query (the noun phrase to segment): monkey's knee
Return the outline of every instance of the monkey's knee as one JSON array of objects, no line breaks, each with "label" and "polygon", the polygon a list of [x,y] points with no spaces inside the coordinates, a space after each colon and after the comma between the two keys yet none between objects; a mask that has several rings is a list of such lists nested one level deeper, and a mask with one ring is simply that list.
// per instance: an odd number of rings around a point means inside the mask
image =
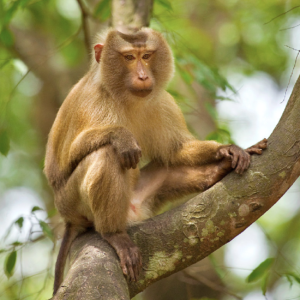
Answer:
[{"label": "monkey's knee", "polygon": [[100,232],[101,234],[111,232],[118,232],[126,230],[127,217],[132,190],[131,186],[132,176],[130,171],[122,169],[114,152],[111,146],[106,146],[94,152],[87,157],[85,163],[89,166],[83,179],[81,189],[85,199],[89,206],[93,216],[93,221],[96,231]]}]

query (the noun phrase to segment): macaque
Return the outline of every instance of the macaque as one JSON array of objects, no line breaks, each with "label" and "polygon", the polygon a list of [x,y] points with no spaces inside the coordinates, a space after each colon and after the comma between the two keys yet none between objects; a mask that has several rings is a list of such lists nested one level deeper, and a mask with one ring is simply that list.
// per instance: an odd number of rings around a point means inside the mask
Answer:
[{"label": "macaque", "polygon": [[[267,146],[266,139],[245,150],[233,145],[222,145],[214,141],[197,141],[188,130],[183,115],[172,97],[165,89],[174,72],[173,57],[169,46],[161,34],[148,28],[143,28],[135,33],[127,35],[111,29],[104,35],[94,47],[94,58],[89,71],[73,88],[60,108],[50,133],[46,152],[45,173],[55,193],[55,204],[66,224],[66,230],[56,264],[54,290],[54,295],[62,283],[64,266],[71,243],[81,233],[93,227],[115,250],[119,257],[122,270],[129,280],[137,281],[142,264],[141,256],[138,248],[132,241],[126,231],[128,225],[148,218],[154,215],[165,202],[177,199],[187,194],[204,191],[220,180],[233,169],[240,175],[249,167],[251,154],[260,154]],[[141,157],[146,165],[141,167]]]}]

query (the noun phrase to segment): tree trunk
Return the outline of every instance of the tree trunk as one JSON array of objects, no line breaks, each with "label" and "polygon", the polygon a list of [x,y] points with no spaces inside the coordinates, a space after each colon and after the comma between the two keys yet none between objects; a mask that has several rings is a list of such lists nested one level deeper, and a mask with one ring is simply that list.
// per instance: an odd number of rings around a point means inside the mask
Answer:
[{"label": "tree trunk", "polygon": [[129,33],[141,28],[142,27],[148,27],[150,22],[151,14],[152,14],[153,0],[142,0],[144,1],[136,0],[112,0],[112,27],[124,33]]},{"label": "tree trunk", "polygon": [[143,257],[143,273],[138,283],[126,283],[119,265],[118,258],[113,250],[97,233],[91,232],[84,234],[73,243],[71,254],[71,267],[63,284],[54,299],[65,299],[65,294],[70,299],[129,299],[153,283],[189,266],[202,259],[231,240],[243,231],[275,204],[300,175],[300,132],[299,128],[300,110],[300,76],[281,119],[269,139],[269,146],[262,156],[253,156],[251,166],[243,176],[231,173],[210,189],[177,208],[155,217],[129,229],[130,236],[139,247]]}]

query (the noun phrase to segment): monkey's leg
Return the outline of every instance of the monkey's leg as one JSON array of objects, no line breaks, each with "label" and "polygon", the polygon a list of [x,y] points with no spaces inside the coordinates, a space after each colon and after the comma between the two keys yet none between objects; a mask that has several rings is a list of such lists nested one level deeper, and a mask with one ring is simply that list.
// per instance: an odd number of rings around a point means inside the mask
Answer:
[{"label": "monkey's leg", "polygon": [[[219,181],[233,170],[232,163],[234,157],[229,155],[224,158],[213,163],[192,166],[186,165],[174,166],[166,168],[166,167],[153,162],[144,167],[141,171],[140,178],[135,188],[133,197],[131,201],[131,208],[129,214],[129,220],[132,222],[141,220],[151,216],[151,212],[158,210],[165,201],[176,199],[189,194],[205,191]],[[252,146],[245,150],[248,154],[262,154],[262,151],[267,148],[267,140],[265,139],[260,142]]]},{"label": "monkey's leg", "polygon": [[133,222],[142,220],[151,217],[152,214],[159,209],[164,202],[177,199],[183,196],[194,193],[204,191],[219,181],[231,171],[232,171],[231,160],[226,158],[218,162],[199,166],[180,166],[165,168],[167,167],[151,162],[141,170],[140,178],[134,190],[129,213],[129,222]]},{"label": "monkey's leg", "polygon": [[81,163],[81,168],[87,168],[84,178],[82,179],[80,188],[82,197],[88,204],[92,213],[95,230],[101,234],[104,239],[106,239],[118,254],[123,272],[130,280],[137,280],[141,266],[141,256],[138,247],[132,241],[126,231],[128,213],[134,178],[137,171],[132,169],[128,170],[122,168],[119,159],[112,146],[105,146],[87,156]]}]

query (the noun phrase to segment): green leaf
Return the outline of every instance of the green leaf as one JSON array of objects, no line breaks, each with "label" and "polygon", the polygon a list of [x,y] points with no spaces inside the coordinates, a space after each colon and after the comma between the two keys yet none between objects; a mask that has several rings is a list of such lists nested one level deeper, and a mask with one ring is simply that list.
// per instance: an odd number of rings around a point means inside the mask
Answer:
[{"label": "green leaf", "polygon": [[37,206],[34,206],[31,211],[31,213],[32,213],[36,211],[43,210],[43,209]]},{"label": "green leaf", "polygon": [[2,132],[0,129],[0,153],[4,155],[5,156],[7,156],[8,153],[10,148],[10,140],[6,130],[2,130]]},{"label": "green leaf", "polygon": [[52,240],[53,240],[53,234],[51,229],[48,224],[43,221],[40,220],[39,223],[42,229],[43,233],[47,236]]},{"label": "green leaf", "polygon": [[15,221],[15,225],[16,223],[19,227],[20,228],[24,227],[23,226],[24,219],[25,218],[21,217]]},{"label": "green leaf", "polygon": [[215,96],[215,99],[221,100],[234,101],[232,98],[220,96]]},{"label": "green leaf", "polygon": [[0,35],[0,40],[3,44],[3,45],[7,47],[11,47],[13,45],[14,41],[13,35],[12,34],[8,28],[4,27],[1,32]]},{"label": "green leaf", "polygon": [[296,282],[300,284],[300,277],[294,273],[290,272],[286,273],[285,275],[289,281],[290,283],[291,278],[289,277],[292,277]]},{"label": "green leaf", "polygon": [[15,242],[14,242],[10,245],[17,247],[15,246],[19,246],[23,245],[23,243],[17,241]]},{"label": "green leaf", "polygon": [[94,12],[94,16],[100,20],[103,21],[107,20],[110,17],[111,13],[111,7],[110,0],[103,0],[98,3],[98,4],[95,8]]},{"label": "green leaf", "polygon": [[271,267],[275,260],[275,258],[268,258],[263,262],[256,268],[253,270],[247,278],[247,280],[246,280],[248,283],[256,281],[265,275],[265,274]]},{"label": "green leaf", "polygon": [[0,24],[5,26],[9,25],[9,24],[14,16],[18,9],[26,7],[29,2],[33,0],[18,0],[14,1],[10,1],[9,6],[5,8],[3,3],[0,4],[2,9],[0,9],[1,15],[2,16],[3,14],[3,16],[0,20]]},{"label": "green leaf", "polygon": [[207,140],[211,140],[219,142],[221,142],[220,140],[220,136],[218,132],[216,131],[213,132],[207,135],[205,139]]},{"label": "green leaf", "polygon": [[269,275],[268,273],[264,278],[262,282],[261,288],[262,290],[263,295],[265,296],[267,291],[267,286]]},{"label": "green leaf", "polygon": [[293,282],[291,278],[287,273],[286,275],[285,275],[290,284],[290,288],[291,286],[292,288]]},{"label": "green leaf", "polygon": [[11,1],[11,4],[9,8],[4,10],[4,17],[0,20],[1,24],[5,26],[9,24],[12,19],[14,14],[17,10],[19,5],[19,1]]},{"label": "green leaf", "polygon": [[171,2],[167,0],[156,0],[156,2],[168,10],[171,11],[173,10]]},{"label": "green leaf", "polygon": [[7,255],[5,262],[4,270],[7,277],[8,278],[9,278],[13,275],[16,262],[17,254],[17,253],[14,249],[12,252]]}]

